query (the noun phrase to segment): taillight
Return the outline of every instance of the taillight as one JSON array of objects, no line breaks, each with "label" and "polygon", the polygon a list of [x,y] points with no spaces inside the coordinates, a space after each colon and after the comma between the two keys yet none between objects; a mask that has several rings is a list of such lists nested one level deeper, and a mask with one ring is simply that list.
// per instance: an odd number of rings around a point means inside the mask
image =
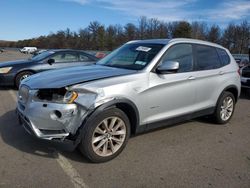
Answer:
[{"label": "taillight", "polygon": [[241,75],[240,67],[237,72],[238,72],[239,75]]}]

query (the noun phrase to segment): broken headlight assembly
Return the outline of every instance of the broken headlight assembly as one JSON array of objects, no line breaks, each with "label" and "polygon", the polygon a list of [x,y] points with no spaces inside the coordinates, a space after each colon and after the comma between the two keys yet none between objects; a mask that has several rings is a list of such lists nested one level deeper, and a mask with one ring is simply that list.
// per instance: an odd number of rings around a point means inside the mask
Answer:
[{"label": "broken headlight assembly", "polygon": [[68,88],[60,88],[58,89],[39,89],[35,95],[33,99],[35,101],[45,101],[57,103],[69,104],[73,103],[78,96],[78,93],[75,91],[71,91],[66,89]]}]

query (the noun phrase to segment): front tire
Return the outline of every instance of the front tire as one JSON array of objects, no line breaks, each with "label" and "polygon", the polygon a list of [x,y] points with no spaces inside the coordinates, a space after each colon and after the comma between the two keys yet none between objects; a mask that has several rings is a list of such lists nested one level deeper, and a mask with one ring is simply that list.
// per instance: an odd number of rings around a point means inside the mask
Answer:
[{"label": "front tire", "polygon": [[18,89],[19,87],[19,86],[22,80],[32,75],[33,73],[29,71],[24,71],[20,73],[16,76],[15,81],[15,85]]},{"label": "front tire", "polygon": [[94,117],[89,120],[84,126],[82,130],[82,139],[79,148],[82,154],[92,162],[97,163],[109,161],[119,155],[125,147],[130,136],[130,122],[127,116],[124,112],[119,109],[115,108],[110,108],[112,109],[107,109],[98,114]]},{"label": "front tire", "polygon": [[228,91],[224,92],[223,92],[219,99],[217,103],[216,110],[214,114],[214,118],[216,123],[221,124],[225,124],[229,122],[232,117],[233,113],[234,113],[235,105],[235,99],[234,95],[230,92],[226,92]]}]

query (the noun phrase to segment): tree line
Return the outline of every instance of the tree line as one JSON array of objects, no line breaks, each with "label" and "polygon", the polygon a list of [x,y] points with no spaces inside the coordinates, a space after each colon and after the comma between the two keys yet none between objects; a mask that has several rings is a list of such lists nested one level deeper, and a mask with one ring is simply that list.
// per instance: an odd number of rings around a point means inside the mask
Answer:
[{"label": "tree line", "polygon": [[238,24],[230,23],[224,28],[222,28],[218,25],[209,25],[205,22],[200,22],[196,21],[191,23],[186,21],[167,22],[161,21],[155,18],[140,17],[137,24],[129,23],[122,25],[119,24],[106,26],[97,21],[90,22],[86,28],[79,29],[79,31],[72,31],[68,28],[64,30],[57,31],[56,33],[50,33],[49,35],[25,40],[20,40],[16,42],[0,42],[0,46],[20,48],[26,46],[34,46],[40,48],[50,49],[57,48],[67,48],[89,50],[106,50],[111,51],[124,43],[131,40],[161,38],[177,38],[181,37],[205,40],[220,44],[229,49],[233,53],[248,53],[248,46],[250,43],[250,24],[248,21],[244,21]]}]

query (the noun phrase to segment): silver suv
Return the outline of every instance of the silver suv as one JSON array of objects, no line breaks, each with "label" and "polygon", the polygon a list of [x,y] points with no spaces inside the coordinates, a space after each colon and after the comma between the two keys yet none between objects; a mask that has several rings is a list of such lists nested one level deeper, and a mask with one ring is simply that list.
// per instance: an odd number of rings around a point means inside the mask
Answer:
[{"label": "silver suv", "polygon": [[124,148],[131,134],[136,134],[151,129],[157,128],[192,118],[207,115],[211,115],[217,123],[222,124],[227,123],[233,115],[235,105],[240,93],[240,80],[239,69],[234,59],[228,50],[216,44],[192,39],[157,39],[153,40],[141,40],[129,42],[117,49],[94,65],[55,70],[36,74],[23,80],[19,88],[17,109],[20,121],[27,131],[42,139],[68,141],[79,147],[83,154],[92,162],[102,162],[110,160],[117,156]]}]

